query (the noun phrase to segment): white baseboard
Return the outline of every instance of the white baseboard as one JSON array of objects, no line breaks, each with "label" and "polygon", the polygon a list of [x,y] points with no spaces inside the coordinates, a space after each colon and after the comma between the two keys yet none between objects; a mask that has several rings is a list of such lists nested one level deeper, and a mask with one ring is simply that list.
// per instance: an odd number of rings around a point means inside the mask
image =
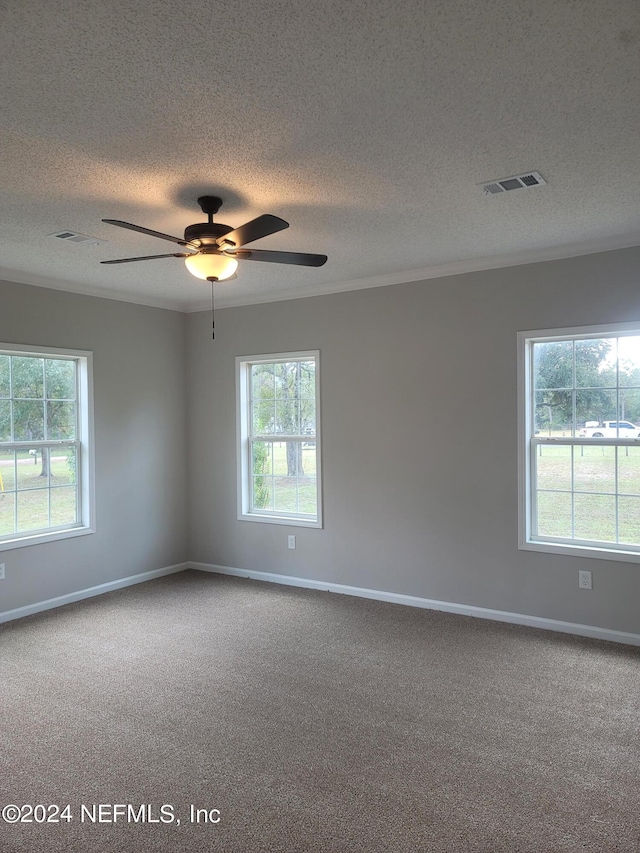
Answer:
[{"label": "white baseboard", "polygon": [[0,612],[0,624],[88,598],[133,585],[141,583],[163,576],[184,571],[192,566],[188,563],[183,563],[130,576],[89,588],[53,598],[11,610]]},{"label": "white baseboard", "polygon": [[187,566],[196,570],[253,579],[275,583],[338,593],[427,609],[437,610],[456,614],[526,626],[636,646],[640,646],[640,634],[618,631],[599,627],[480,607],[418,597],[378,590],[349,586],[341,584],[270,573],[246,570],[211,564],[191,562]]},{"label": "white baseboard", "polygon": [[640,634],[619,631],[593,626],[504,611],[425,598],[380,590],[364,588],[279,574],[240,569],[213,564],[190,561],[130,576],[96,586],[0,613],[0,624],[122,588],[152,580],[156,578],[190,569],[336,593],[468,616],[515,624],[636,646],[640,646]]}]

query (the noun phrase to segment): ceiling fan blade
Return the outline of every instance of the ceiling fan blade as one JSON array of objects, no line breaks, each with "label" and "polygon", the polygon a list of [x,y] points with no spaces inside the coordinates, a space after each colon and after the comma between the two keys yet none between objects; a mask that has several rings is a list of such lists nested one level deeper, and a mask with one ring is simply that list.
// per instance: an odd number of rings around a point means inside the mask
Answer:
[{"label": "ceiling fan blade", "polygon": [[112,264],[127,263],[137,261],[143,261],[153,259],[173,257],[182,258],[188,257],[193,253],[173,253],[171,254],[165,254],[130,258],[111,260],[101,261],[102,264]]},{"label": "ceiling fan blade", "polygon": [[129,223],[123,221],[110,219],[103,219],[102,221],[106,223],[138,232],[173,242],[183,246],[191,245],[183,239],[179,238]]},{"label": "ceiling fan blade", "polygon": [[232,242],[238,247],[243,246],[249,243],[289,227],[289,223],[282,219],[272,215],[266,214],[260,216],[229,232],[219,239],[217,243],[222,244],[226,241]]},{"label": "ceiling fan blade", "polygon": [[327,259],[326,255],[303,253],[262,250],[247,250],[241,249],[236,251],[225,253],[240,260],[249,260],[316,267],[319,267],[326,263]]}]

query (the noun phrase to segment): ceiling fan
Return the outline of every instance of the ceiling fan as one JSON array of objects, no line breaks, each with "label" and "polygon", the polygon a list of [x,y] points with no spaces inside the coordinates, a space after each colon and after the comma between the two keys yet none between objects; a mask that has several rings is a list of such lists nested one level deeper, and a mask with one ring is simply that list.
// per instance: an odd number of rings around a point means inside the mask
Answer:
[{"label": "ceiling fan", "polygon": [[192,224],[185,229],[183,239],[119,220],[103,219],[103,222],[173,242],[190,250],[185,252],[102,261],[103,264],[115,264],[169,257],[184,258],[188,270],[196,277],[213,282],[231,278],[235,273],[239,260],[245,260],[319,267],[327,261],[327,255],[250,249],[242,248],[247,244],[289,227],[289,223],[278,217],[268,214],[262,215],[236,228],[212,221],[222,204],[222,200],[214,196],[203,196],[197,199],[199,205],[208,218],[208,222]]}]

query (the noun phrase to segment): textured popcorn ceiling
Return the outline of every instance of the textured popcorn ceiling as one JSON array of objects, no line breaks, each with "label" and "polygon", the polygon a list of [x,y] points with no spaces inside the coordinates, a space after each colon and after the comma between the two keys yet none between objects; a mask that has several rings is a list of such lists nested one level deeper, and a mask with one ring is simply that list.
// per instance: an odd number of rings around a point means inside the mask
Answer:
[{"label": "textured popcorn ceiling", "polygon": [[[0,0],[0,278],[187,310],[205,308],[210,298],[208,284],[192,278],[178,258],[118,266],[100,266],[99,260],[174,251],[173,244],[103,224],[102,217],[120,219],[181,236],[186,225],[204,220],[195,198],[204,193],[218,194],[226,201],[216,220],[235,226],[264,212],[288,219],[292,227],[253,244],[257,248],[327,253],[330,261],[319,269],[241,262],[236,280],[216,285],[219,305],[243,304],[421,279],[435,275],[640,244],[640,4],[635,0],[353,0],[257,0],[235,3],[153,0]],[[486,197],[475,184],[531,170],[541,171],[549,186]],[[77,246],[45,236],[66,228],[107,240],[99,246]]]}]

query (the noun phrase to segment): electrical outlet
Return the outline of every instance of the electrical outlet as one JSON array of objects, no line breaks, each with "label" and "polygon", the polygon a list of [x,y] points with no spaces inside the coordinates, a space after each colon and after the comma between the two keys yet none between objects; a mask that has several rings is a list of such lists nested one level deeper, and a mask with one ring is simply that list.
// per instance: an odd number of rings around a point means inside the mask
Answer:
[{"label": "electrical outlet", "polygon": [[579,573],[579,588],[591,590],[592,588],[592,575],[591,571],[581,570]]},{"label": "electrical outlet", "polygon": [[288,535],[288,549],[292,550],[296,549],[296,536],[294,535]]},{"label": "electrical outlet", "polygon": [[5,565],[4,563],[0,563],[0,580],[4,579],[5,577]]}]

